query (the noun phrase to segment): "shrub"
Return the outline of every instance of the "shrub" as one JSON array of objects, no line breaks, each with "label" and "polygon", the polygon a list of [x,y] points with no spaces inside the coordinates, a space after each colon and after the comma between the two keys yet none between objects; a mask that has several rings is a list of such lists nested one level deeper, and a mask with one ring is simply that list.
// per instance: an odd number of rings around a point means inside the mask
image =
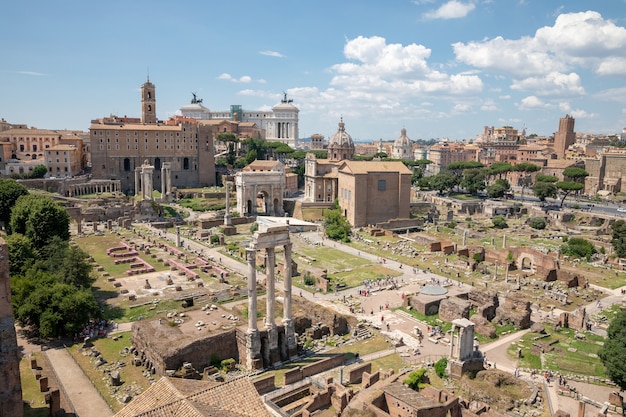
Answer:
[{"label": "shrub", "polygon": [[434,366],[435,371],[437,375],[441,378],[443,378],[446,374],[447,363],[448,359],[444,357],[437,361]]},{"label": "shrub", "polygon": [[307,271],[304,276],[303,279],[304,284],[308,286],[311,286],[315,284],[315,279],[311,276],[310,272]]},{"label": "shrub", "polygon": [[408,376],[404,379],[403,383],[409,387],[414,390],[418,390],[421,388],[421,384],[423,380],[426,370],[425,368],[421,368],[408,374]]},{"label": "shrub", "polygon": [[259,224],[256,222],[254,222],[250,227],[250,232],[253,233],[259,230]]},{"label": "shrub", "polygon": [[503,229],[508,227],[508,225],[505,218],[501,215],[497,215],[492,219],[493,225],[493,227],[500,229]]},{"label": "shrub", "polygon": [[213,244],[219,244],[220,239],[219,236],[214,234],[215,235],[211,235],[210,239],[210,243]]},{"label": "shrub", "polygon": [[233,358],[227,358],[229,359],[222,360],[220,364],[220,368],[225,371],[229,371],[234,370],[236,362],[235,361]]},{"label": "shrub", "polygon": [[531,228],[535,229],[540,230],[546,229],[545,228],[547,224],[545,218],[541,217],[534,217],[532,218],[531,218],[529,223]]}]

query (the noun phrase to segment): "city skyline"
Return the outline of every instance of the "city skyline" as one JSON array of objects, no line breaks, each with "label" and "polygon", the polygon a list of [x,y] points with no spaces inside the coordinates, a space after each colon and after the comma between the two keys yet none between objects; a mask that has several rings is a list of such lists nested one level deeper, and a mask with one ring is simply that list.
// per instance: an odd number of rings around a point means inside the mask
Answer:
[{"label": "city skyline", "polygon": [[321,132],[327,139],[335,133],[341,117],[354,141],[394,140],[404,127],[411,139],[449,138],[453,140],[472,139],[487,125],[508,125],[544,136],[556,132],[560,118],[572,114],[578,132],[618,134],[626,124],[626,114],[624,78],[626,74],[626,0],[597,2],[574,0],[563,3],[527,0],[496,2],[492,0],[395,0],[389,4],[370,0],[301,2],[244,0],[237,3],[189,1],[175,5],[161,1],[109,2],[105,5],[72,0],[53,4],[39,1],[7,3],[0,21],[5,31],[0,38],[4,59],[0,69],[0,117],[12,123],[22,123],[40,128],[88,130],[91,120],[110,115],[140,117],[140,87],[147,77],[156,85],[157,118],[165,120],[190,101],[194,92],[211,111],[228,110],[231,104],[241,104],[245,110],[268,110],[287,95],[300,110],[300,138]]}]

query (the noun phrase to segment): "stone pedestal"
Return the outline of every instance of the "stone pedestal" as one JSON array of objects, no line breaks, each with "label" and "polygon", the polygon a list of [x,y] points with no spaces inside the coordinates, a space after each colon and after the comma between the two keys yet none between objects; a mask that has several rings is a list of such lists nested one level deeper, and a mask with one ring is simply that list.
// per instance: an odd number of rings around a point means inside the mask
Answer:
[{"label": "stone pedestal", "polygon": [[261,346],[260,333],[258,329],[248,329],[246,332],[246,356],[247,368],[251,370],[263,369],[263,362],[261,354]]},{"label": "stone pedestal", "polygon": [[271,364],[275,367],[280,366],[281,362],[281,358],[279,345],[278,340],[278,329],[275,324],[267,327],[268,343],[268,347],[267,352],[264,352],[266,356],[266,363]]},{"label": "stone pedestal", "polygon": [[297,355],[297,344],[295,332],[295,325],[293,319],[284,318],[282,321],[284,327],[286,344],[285,342],[287,357],[291,358]]}]

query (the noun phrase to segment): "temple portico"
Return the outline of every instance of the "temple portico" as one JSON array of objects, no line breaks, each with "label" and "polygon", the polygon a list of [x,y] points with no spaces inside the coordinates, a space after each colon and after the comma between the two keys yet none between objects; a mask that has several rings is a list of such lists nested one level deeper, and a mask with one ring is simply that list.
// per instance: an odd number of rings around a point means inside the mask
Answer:
[{"label": "temple portico", "polygon": [[[248,329],[246,333],[246,353],[247,367],[251,369],[273,366],[295,355],[297,349],[291,303],[291,287],[292,283],[291,270],[291,245],[288,225],[270,225],[261,222],[259,229],[254,235],[252,241],[247,249],[248,273]],[[259,250],[263,250],[266,261],[266,316],[264,320],[264,328],[262,332],[257,328],[256,257]],[[284,247],[285,264],[284,275],[284,298],[282,326],[280,330],[275,320],[275,268],[276,262],[275,247]]]}]

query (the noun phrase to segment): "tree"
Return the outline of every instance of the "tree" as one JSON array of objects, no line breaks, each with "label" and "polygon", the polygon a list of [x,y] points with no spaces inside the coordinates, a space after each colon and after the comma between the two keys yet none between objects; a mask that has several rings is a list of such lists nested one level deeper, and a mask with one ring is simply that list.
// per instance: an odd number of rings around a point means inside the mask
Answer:
[{"label": "tree", "polygon": [[612,231],[612,240],[611,242],[617,256],[621,258],[626,257],[626,221],[622,220],[618,220],[611,225]]},{"label": "tree", "polygon": [[0,179],[0,222],[7,228],[9,224],[12,209],[19,197],[23,196],[28,194],[28,189],[23,185],[12,179]]},{"label": "tree", "polygon": [[70,219],[69,215],[65,209],[49,197],[39,196],[30,194],[20,197],[16,202],[11,214],[10,225],[12,233],[20,233],[26,236],[31,242],[35,249],[43,248],[54,236],[58,236],[63,240],[68,241],[70,237],[69,226]]},{"label": "tree", "polygon": [[539,230],[544,230],[547,224],[547,223],[544,217],[534,217],[529,220],[529,224],[531,228]]},{"label": "tree", "polygon": [[538,174],[535,179],[537,183],[540,182],[550,183],[554,183],[558,182],[558,178],[557,178],[554,176],[546,175],[542,174]]},{"label": "tree", "polygon": [[562,181],[555,184],[558,189],[562,194],[563,196],[561,199],[560,207],[562,207],[567,196],[573,192],[577,192],[585,188],[583,184],[577,182],[567,181]]},{"label": "tree", "polygon": [[607,338],[598,353],[598,355],[605,366],[608,377],[623,390],[626,389],[626,349],[623,348],[626,346],[626,310],[618,310],[616,316],[609,324],[607,331]]},{"label": "tree", "polygon": [[513,170],[513,166],[507,162],[494,162],[488,167],[487,172],[489,177],[493,177],[498,176],[499,179],[502,179],[502,176]]},{"label": "tree", "polygon": [[535,196],[539,198],[543,203],[548,197],[552,198],[556,198],[557,194],[557,189],[555,184],[543,181],[539,181],[534,185],[532,189]]},{"label": "tree", "polygon": [[[24,292],[20,294],[13,292],[13,309],[16,318],[21,325],[30,327],[45,338],[67,335],[72,335],[82,330],[91,319],[99,317],[100,311],[97,303],[90,289],[80,289],[68,284],[55,281],[53,277],[41,272],[36,279],[21,277],[12,277],[10,285]],[[31,285],[23,281],[31,281]]]},{"label": "tree", "polygon": [[351,234],[351,226],[345,217],[342,216],[341,212],[336,203],[335,204],[335,209],[326,211],[324,217],[325,229],[325,233],[328,238],[334,240],[340,240],[346,242],[350,240],[349,237]]},{"label": "tree", "polygon": [[539,171],[541,168],[540,166],[527,162],[523,162],[513,166],[513,170],[521,173],[526,175],[520,175],[518,182],[518,185],[522,187],[521,193],[523,201],[524,189],[528,187],[532,184],[532,178],[531,173]]},{"label": "tree", "polygon": [[511,186],[508,180],[500,178],[495,181],[495,183],[487,187],[487,194],[489,198],[499,198],[503,197],[506,192],[510,190]]},{"label": "tree", "polygon": [[33,247],[31,241],[24,235],[18,233],[14,233],[5,237],[8,248],[9,256],[9,271],[11,276],[19,275],[23,275],[29,267],[33,265],[38,258],[38,254]]},{"label": "tree", "polygon": [[585,169],[577,167],[569,167],[563,170],[563,174],[564,178],[568,179],[575,182],[583,182],[586,177],[590,175]]},{"label": "tree", "polygon": [[433,176],[429,177],[429,182],[430,188],[438,191],[440,195],[444,194],[444,191],[451,191],[459,182],[459,178],[455,175],[449,172],[441,172]]},{"label": "tree", "polygon": [[576,237],[572,237],[565,243],[561,247],[561,252],[565,255],[571,256],[577,258],[584,259],[589,261],[592,255],[596,253],[597,251],[594,245],[590,242],[583,238]]},{"label": "tree", "polygon": [[468,192],[473,195],[476,195],[479,191],[484,190],[486,186],[485,181],[485,176],[483,170],[479,169],[468,169],[464,171],[463,179],[461,180],[459,185]]},{"label": "tree", "polygon": [[45,165],[41,164],[36,166],[35,166],[30,174],[30,178],[44,178],[44,177],[48,171],[47,167]]}]

